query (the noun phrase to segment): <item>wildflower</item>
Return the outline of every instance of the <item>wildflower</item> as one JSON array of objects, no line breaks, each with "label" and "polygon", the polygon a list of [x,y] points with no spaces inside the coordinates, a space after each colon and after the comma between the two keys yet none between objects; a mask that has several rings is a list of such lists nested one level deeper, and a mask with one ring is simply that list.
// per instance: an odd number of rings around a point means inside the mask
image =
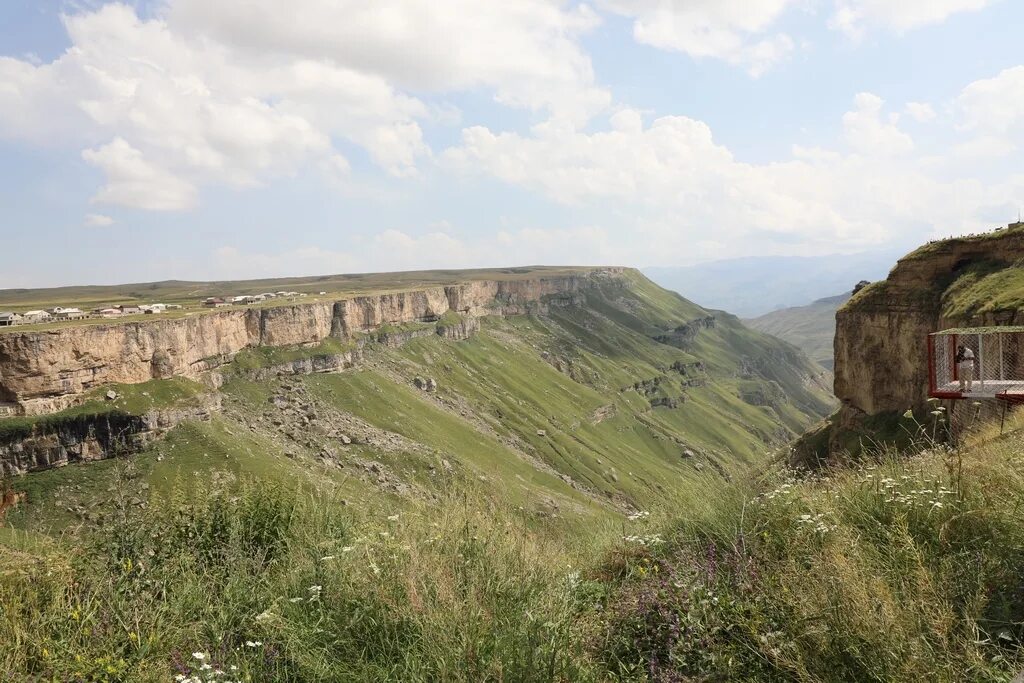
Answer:
[{"label": "wildflower", "polygon": [[387,517],[387,520],[391,522],[396,522],[399,520],[399,516],[400,515],[396,514]]},{"label": "wildflower", "polygon": [[192,653],[193,658],[200,660],[204,660],[206,656],[205,653],[201,652],[196,652]]},{"label": "wildflower", "polygon": [[913,419],[913,413],[912,409],[908,409],[903,415],[903,418],[908,419]]},{"label": "wildflower", "polygon": [[341,549],[342,553],[346,553],[351,551],[355,548],[352,546],[346,546]]},{"label": "wildflower", "polygon": [[289,602],[294,603],[300,602],[304,599],[301,597],[294,597],[289,599]]},{"label": "wildflower", "polygon": [[208,670],[213,668],[210,664],[204,662],[199,668],[201,669],[199,670]]},{"label": "wildflower", "polygon": [[246,641],[246,646],[249,647],[253,648],[258,647],[262,645],[262,641]]}]

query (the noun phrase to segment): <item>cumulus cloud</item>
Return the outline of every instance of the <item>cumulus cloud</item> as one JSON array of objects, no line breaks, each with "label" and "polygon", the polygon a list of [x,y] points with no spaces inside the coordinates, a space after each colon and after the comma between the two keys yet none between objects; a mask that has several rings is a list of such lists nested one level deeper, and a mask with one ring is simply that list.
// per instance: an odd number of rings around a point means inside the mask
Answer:
[{"label": "cumulus cloud", "polygon": [[173,0],[166,17],[175,28],[208,36],[236,50],[260,54],[270,51],[296,59],[325,60],[381,77],[403,88],[434,91],[463,90],[481,86],[494,90],[498,101],[580,121],[609,104],[610,94],[595,85],[590,58],[575,40],[598,23],[598,16],[585,5],[570,5],[558,0],[517,0],[513,2],[480,2],[476,0],[387,0],[369,3],[358,0],[304,0],[296,4],[283,22],[279,0]]},{"label": "cumulus cloud", "polygon": [[899,118],[898,114],[892,113],[883,119],[882,112],[884,101],[879,97],[870,93],[858,93],[854,99],[855,109],[843,115],[844,138],[851,148],[860,153],[883,156],[904,154],[912,150],[914,145],[910,136],[899,129],[897,125]]},{"label": "cumulus cloud", "polygon": [[196,204],[197,192],[194,186],[146,160],[141,152],[119,137],[108,144],[96,149],[87,149],[82,154],[84,160],[103,171],[107,179],[106,185],[93,197],[93,201],[156,211],[173,211],[191,208]]},{"label": "cumulus cloud", "polygon": [[695,58],[715,58],[743,66],[753,75],[759,75],[776,63],[788,57],[794,51],[795,41],[785,33],[769,31],[787,9],[800,4],[798,0],[605,0],[603,6],[614,12],[633,19],[633,37],[639,42],[663,49],[685,53]]},{"label": "cumulus cloud", "polygon": [[841,31],[854,38],[861,38],[869,27],[879,27],[899,32],[903,32],[926,25],[940,23],[952,15],[960,12],[981,10],[997,0],[837,0],[834,12],[829,21],[831,27]]},{"label": "cumulus cloud", "polygon": [[461,144],[443,152],[442,161],[462,174],[486,173],[508,183],[542,192],[556,202],[579,207],[614,207],[621,216],[608,215],[608,223],[616,222],[626,235],[618,247],[641,262],[678,259],[680,254],[713,256],[744,249],[752,252],[783,243],[810,253],[867,247],[883,243],[905,229],[924,235],[933,230],[956,231],[976,229],[1020,194],[1021,178],[986,184],[975,178],[950,175],[958,169],[937,167],[929,157],[914,155],[914,141],[898,127],[898,115],[886,112],[882,99],[862,92],[842,119],[844,148],[794,148],[790,159],[757,165],[738,161],[729,149],[716,141],[706,123],[682,116],[659,117],[645,127],[634,113],[617,113],[606,130],[590,133],[546,125],[536,126],[530,135],[494,132],[482,126],[465,129]]},{"label": "cumulus cloud", "polygon": [[1004,154],[1014,151],[1024,144],[1024,65],[1006,69],[991,78],[978,80],[965,87],[955,101],[961,118],[961,129],[975,136],[975,144],[987,146],[993,154]]},{"label": "cumulus cloud", "polygon": [[302,0],[289,9],[284,22],[280,3],[272,0],[208,2],[168,0],[151,19],[142,19],[129,5],[109,4],[62,17],[72,46],[51,63],[0,57],[0,136],[17,140],[82,145],[91,164],[112,172],[96,200],[136,207],[169,210],[193,207],[197,188],[208,185],[254,187],[308,166],[325,170],[333,181],[343,182],[351,166],[338,147],[341,140],[362,148],[377,165],[395,176],[414,175],[421,160],[430,156],[419,122],[457,120],[457,111],[445,103],[429,105],[402,90],[440,94],[477,88],[491,90],[498,101],[580,124],[610,104],[610,94],[596,86],[589,58],[576,41],[598,21],[586,6],[567,7],[549,0],[481,4],[463,0],[438,4],[421,0],[374,3]]}]

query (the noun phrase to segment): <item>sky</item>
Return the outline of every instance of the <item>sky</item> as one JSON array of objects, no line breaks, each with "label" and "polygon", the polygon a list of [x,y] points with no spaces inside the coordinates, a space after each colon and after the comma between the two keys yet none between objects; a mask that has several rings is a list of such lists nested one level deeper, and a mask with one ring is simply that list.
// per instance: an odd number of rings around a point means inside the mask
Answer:
[{"label": "sky", "polygon": [[930,239],[985,230],[1013,221],[1024,206],[1024,2],[1011,0],[461,0],[162,0],[110,3],[95,0],[2,0],[0,9],[0,288],[186,279],[202,280],[398,270],[548,264],[675,266],[733,257],[849,253],[914,246]]}]

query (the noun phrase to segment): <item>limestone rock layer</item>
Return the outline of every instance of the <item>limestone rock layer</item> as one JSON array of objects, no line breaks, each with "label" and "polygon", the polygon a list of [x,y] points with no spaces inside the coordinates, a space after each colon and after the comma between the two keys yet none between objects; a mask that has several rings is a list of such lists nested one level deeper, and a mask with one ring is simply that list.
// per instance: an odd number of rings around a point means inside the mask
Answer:
[{"label": "limestone rock layer", "polygon": [[226,309],[204,312],[185,317],[95,325],[87,324],[50,330],[0,333],[0,401],[9,412],[38,413],[62,408],[83,392],[108,383],[136,383],[173,376],[196,377],[216,363],[249,347],[315,344],[328,337],[350,339],[384,325],[435,321],[450,310],[470,319],[489,314],[519,314],[537,306],[570,298],[601,281],[620,276],[622,269],[582,270],[577,274],[506,280],[481,280],[442,286],[264,308]]}]

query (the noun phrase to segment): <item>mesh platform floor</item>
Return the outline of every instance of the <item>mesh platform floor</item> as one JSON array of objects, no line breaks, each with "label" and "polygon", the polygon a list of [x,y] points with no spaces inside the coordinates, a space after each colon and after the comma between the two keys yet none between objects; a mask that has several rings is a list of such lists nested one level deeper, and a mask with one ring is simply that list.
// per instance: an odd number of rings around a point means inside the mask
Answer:
[{"label": "mesh platform floor", "polygon": [[[1024,397],[1024,381],[1014,380],[974,380],[970,392],[964,391],[964,397],[985,398],[993,398],[1004,394]],[[960,385],[958,381],[939,385],[936,388],[938,392],[947,393],[955,393],[960,392]]]}]

